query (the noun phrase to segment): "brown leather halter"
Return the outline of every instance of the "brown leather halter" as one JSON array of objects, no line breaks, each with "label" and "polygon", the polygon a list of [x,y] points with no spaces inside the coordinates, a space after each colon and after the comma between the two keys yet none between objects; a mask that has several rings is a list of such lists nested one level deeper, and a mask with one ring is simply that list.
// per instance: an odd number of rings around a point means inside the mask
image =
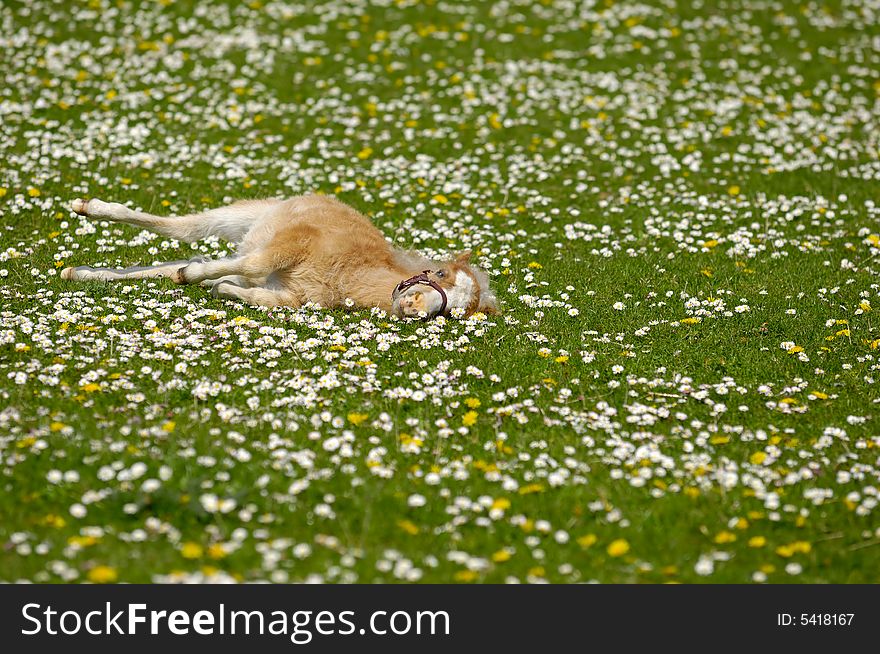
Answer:
[{"label": "brown leather halter", "polygon": [[442,299],[441,306],[437,315],[442,315],[447,307],[447,295],[442,287],[428,277],[430,270],[426,270],[421,273],[415,275],[399,283],[392,294],[393,296],[415,285],[426,285],[432,288],[438,292]]}]

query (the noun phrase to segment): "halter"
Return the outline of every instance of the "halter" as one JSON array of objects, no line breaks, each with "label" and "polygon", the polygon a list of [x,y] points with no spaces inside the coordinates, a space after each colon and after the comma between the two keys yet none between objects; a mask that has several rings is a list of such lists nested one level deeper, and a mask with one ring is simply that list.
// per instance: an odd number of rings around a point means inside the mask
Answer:
[{"label": "halter", "polygon": [[426,270],[400,282],[395,289],[392,295],[393,296],[415,285],[426,285],[434,289],[440,294],[442,301],[440,309],[438,313],[442,315],[447,307],[447,295],[442,287],[428,277],[430,270]]}]

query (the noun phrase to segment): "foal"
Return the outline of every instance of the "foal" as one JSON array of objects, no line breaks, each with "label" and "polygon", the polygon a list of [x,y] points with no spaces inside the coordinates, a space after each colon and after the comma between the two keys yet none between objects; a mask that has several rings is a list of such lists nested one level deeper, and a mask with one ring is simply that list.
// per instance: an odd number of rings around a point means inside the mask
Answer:
[{"label": "foal", "polygon": [[146,229],[180,241],[193,242],[214,235],[238,245],[235,256],[211,260],[202,257],[120,270],[81,266],[62,270],[61,278],[71,280],[113,280],[166,277],[177,283],[209,284],[215,297],[242,300],[252,305],[297,307],[310,301],[328,308],[351,306],[349,299],[362,308],[377,307],[401,317],[435,317],[459,309],[466,316],[476,312],[497,313],[497,305],[485,272],[469,263],[470,253],[464,253],[449,261],[437,262],[394,248],[368,218],[337,199],[316,194],[283,199],[240,201],[226,207],[180,217],[161,217],[131,210],[119,203],[78,199],[72,202],[73,211],[89,218],[116,221]]}]

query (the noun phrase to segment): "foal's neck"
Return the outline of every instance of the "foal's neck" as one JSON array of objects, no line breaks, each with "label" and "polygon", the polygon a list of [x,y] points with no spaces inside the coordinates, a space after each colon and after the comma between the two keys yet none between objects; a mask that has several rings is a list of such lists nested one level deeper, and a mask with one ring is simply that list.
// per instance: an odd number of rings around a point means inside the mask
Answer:
[{"label": "foal's neck", "polygon": [[394,265],[378,264],[374,267],[359,269],[353,276],[347,290],[351,298],[361,306],[376,306],[388,312],[392,311],[392,293],[398,283],[421,271],[412,270]]}]

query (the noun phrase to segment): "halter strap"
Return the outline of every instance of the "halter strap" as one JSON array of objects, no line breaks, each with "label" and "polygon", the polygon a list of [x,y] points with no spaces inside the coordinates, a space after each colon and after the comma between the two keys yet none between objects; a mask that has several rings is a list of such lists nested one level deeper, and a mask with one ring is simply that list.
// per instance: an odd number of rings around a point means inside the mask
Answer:
[{"label": "halter strap", "polygon": [[426,270],[400,282],[395,289],[393,294],[401,292],[415,285],[425,285],[431,287],[439,293],[442,299],[441,307],[438,313],[442,316],[447,306],[447,295],[442,287],[428,277],[430,270]]}]

